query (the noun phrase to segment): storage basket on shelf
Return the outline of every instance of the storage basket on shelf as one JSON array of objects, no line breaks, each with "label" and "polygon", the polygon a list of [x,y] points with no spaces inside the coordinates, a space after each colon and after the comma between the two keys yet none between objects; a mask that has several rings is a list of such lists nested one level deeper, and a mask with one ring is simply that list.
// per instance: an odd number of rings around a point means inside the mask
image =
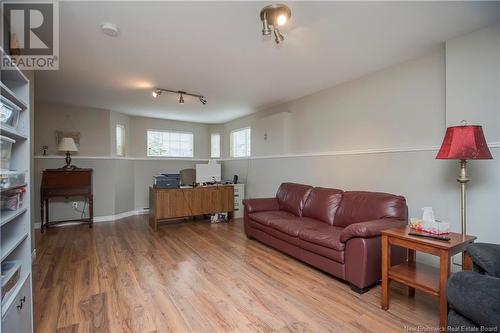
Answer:
[{"label": "storage basket on shelf", "polygon": [[17,128],[19,117],[21,110],[18,106],[14,104],[6,98],[4,96],[0,96],[0,122],[2,126],[9,126],[13,128]]},{"label": "storage basket on shelf", "polygon": [[7,191],[1,195],[0,200],[0,210],[14,211],[19,209],[22,208],[24,195],[26,191],[26,187],[21,187],[23,188],[16,189],[9,191]]},{"label": "storage basket on shelf", "polygon": [[0,169],[5,170],[9,170],[10,168],[10,164],[12,151],[12,147],[13,145],[16,141],[10,138],[0,135]]},{"label": "storage basket on shelf", "polygon": [[16,187],[25,185],[26,183],[25,178],[26,180],[26,172],[22,171],[10,171],[2,170],[0,174],[0,189],[8,189]]}]

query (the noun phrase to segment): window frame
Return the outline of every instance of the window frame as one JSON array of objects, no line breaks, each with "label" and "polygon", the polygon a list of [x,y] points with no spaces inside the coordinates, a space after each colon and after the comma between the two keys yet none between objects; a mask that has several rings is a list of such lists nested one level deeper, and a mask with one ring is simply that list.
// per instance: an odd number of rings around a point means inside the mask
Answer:
[{"label": "window frame", "polygon": [[[210,157],[213,158],[221,158],[221,140],[222,136],[221,133],[217,132],[210,134]],[[214,136],[218,136],[218,155],[216,156],[214,155],[213,146],[213,138]]]},{"label": "window frame", "polygon": [[[126,129],[125,125],[121,124],[116,124],[115,127],[115,155],[121,157],[125,157],[126,155]],[[121,143],[122,147],[121,152],[119,148],[118,131],[119,127],[121,129],[122,141]]]},{"label": "window frame", "polygon": [[[247,158],[251,157],[251,128],[252,127],[249,126],[241,128],[231,130],[230,135],[230,157],[235,158]],[[233,137],[236,132],[246,131],[247,129],[249,132],[249,140],[247,150],[248,154],[247,154],[243,156],[235,156],[234,141]]]},{"label": "window frame", "polygon": [[[146,132],[146,156],[149,158],[194,158],[195,145],[194,132],[184,131],[175,130],[163,129],[147,129]],[[186,134],[191,135],[191,150],[192,152],[190,156],[166,155],[150,155],[149,138],[149,132],[171,133],[173,133]]]}]

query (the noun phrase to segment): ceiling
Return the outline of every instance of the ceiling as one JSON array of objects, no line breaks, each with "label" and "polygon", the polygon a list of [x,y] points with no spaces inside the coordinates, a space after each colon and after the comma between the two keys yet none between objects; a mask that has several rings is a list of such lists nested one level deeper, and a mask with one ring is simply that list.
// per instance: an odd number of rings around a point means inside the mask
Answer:
[{"label": "ceiling", "polygon": [[[37,100],[107,109],[140,116],[207,123],[222,123],[257,111],[263,108],[300,97],[426,53],[432,48],[446,40],[500,21],[500,2],[287,2],[292,11],[292,17],[284,31],[286,41],[278,47],[271,38],[261,36],[260,10],[267,2],[154,2],[136,1],[88,2],[60,1],[60,69],[56,71],[38,71],[36,78],[36,96]],[[154,100],[150,94],[153,86],[204,94],[209,102],[203,106],[197,99],[187,97],[184,106],[177,103],[178,95],[164,94]],[[104,22],[111,22],[119,26],[121,33],[116,39],[101,33],[100,24]]]}]

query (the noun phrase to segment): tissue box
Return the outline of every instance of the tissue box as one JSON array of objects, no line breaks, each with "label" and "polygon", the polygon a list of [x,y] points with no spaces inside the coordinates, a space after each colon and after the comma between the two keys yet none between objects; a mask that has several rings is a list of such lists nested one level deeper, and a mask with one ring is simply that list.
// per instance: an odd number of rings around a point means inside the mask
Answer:
[{"label": "tissue box", "polygon": [[411,218],[410,221],[410,227],[415,230],[418,231],[425,232],[438,235],[445,235],[449,234],[450,230],[450,226],[449,223],[441,222],[436,222],[426,221],[416,218]]}]

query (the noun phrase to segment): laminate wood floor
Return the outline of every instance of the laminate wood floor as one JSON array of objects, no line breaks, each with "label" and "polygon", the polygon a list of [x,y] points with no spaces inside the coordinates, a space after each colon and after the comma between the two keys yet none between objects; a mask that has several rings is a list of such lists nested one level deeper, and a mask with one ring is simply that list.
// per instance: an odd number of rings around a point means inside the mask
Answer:
[{"label": "laminate wood floor", "polygon": [[95,224],[93,230],[84,225],[54,228],[37,237],[37,256],[34,269],[34,315],[36,332],[251,332],[255,331],[274,332],[404,332],[404,326],[437,325],[438,311],[436,299],[418,292],[415,299],[408,298],[403,287],[393,284],[390,311],[380,310],[380,285],[361,295],[352,292],[347,284],[253,240],[246,240],[241,219],[229,224],[210,225],[206,220],[161,226],[156,233],[149,229],[146,216],[137,216],[113,222]]}]

